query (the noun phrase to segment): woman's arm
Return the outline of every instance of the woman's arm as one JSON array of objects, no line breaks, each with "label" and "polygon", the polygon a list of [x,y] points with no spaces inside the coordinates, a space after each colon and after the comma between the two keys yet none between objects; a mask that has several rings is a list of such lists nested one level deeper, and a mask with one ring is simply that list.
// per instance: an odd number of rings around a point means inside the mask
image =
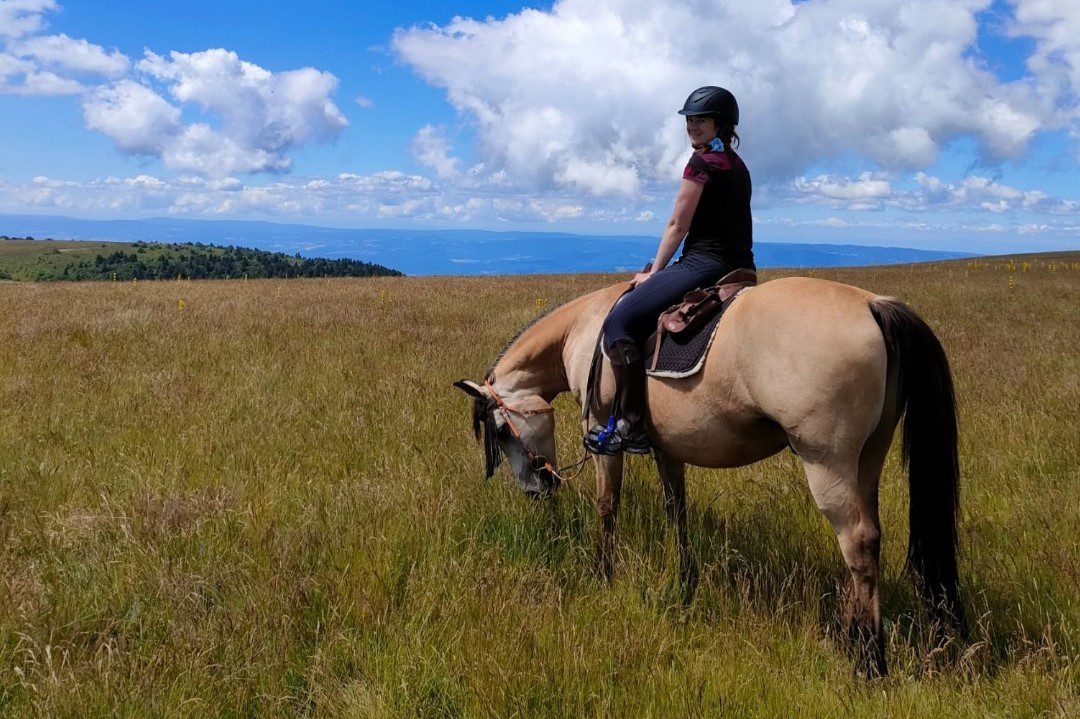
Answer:
[{"label": "woman's arm", "polygon": [[666,226],[654,260],[649,272],[638,273],[632,281],[632,286],[644,281],[666,266],[687,233],[691,221],[703,191],[704,185],[695,181],[684,179],[681,184],[675,203],[673,213]]}]

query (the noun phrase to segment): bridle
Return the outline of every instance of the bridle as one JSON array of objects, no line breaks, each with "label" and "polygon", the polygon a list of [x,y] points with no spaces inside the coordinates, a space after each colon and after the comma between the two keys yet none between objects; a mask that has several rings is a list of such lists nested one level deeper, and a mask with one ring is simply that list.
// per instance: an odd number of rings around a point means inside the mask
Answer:
[{"label": "bridle", "polygon": [[[531,470],[537,472],[544,470],[550,473],[553,478],[560,482],[573,480],[577,478],[589,456],[587,452],[580,461],[558,469],[543,455],[536,452],[526,444],[519,429],[512,419],[512,414],[527,416],[541,414],[554,413],[554,408],[549,406],[537,409],[522,409],[511,406],[498,394],[489,378],[484,380],[484,385],[496,407],[502,410],[505,422],[520,447],[525,453],[529,461]],[[562,472],[577,467],[577,471],[571,476],[563,476]]]}]

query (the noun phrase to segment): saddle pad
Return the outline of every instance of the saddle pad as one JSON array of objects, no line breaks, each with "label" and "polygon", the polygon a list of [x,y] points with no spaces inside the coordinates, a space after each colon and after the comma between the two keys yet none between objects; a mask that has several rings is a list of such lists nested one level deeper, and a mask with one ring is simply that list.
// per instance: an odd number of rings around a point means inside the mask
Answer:
[{"label": "saddle pad", "polygon": [[714,336],[724,312],[718,312],[696,329],[692,328],[676,335],[669,332],[664,332],[655,368],[651,368],[656,338],[654,334],[646,344],[647,372],[649,376],[669,378],[682,378],[691,376],[699,371],[703,365]]}]

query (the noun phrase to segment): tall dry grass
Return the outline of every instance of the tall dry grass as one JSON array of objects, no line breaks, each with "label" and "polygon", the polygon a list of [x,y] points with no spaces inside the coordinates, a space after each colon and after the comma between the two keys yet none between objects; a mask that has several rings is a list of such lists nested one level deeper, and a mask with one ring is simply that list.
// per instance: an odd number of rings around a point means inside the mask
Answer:
[{"label": "tall dry grass", "polygon": [[[963,495],[961,572],[973,631],[972,644],[940,653],[928,651],[913,592],[902,571],[906,532],[906,479],[891,454],[882,488],[889,679],[869,684],[855,678],[837,637],[837,589],[845,574],[834,537],[809,497],[798,459],[787,453],[739,471],[690,471],[691,535],[702,570],[701,587],[690,606],[679,602],[674,554],[651,465],[632,458],[619,525],[617,579],[609,588],[590,574],[595,528],[590,468],[552,504],[532,503],[503,478],[487,484],[467,427],[468,401],[449,384],[460,377],[477,378],[506,339],[540,310],[608,283],[613,277],[592,276],[0,285],[0,713],[10,716],[245,716],[468,717],[1077,716],[1080,637],[1080,449],[1079,255],[1008,266],[1002,260],[811,272],[905,299],[937,329],[952,361],[959,399]],[[558,401],[561,460],[577,458],[580,437],[572,401]]]}]

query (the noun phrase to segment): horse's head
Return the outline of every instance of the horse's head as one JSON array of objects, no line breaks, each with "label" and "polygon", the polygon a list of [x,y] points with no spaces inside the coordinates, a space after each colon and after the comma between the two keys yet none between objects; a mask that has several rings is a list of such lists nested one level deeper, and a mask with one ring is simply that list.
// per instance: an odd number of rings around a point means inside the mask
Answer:
[{"label": "horse's head", "polygon": [[532,498],[542,498],[553,494],[559,485],[559,479],[552,470],[556,465],[553,407],[537,394],[509,392],[504,396],[487,383],[483,386],[467,380],[460,380],[453,385],[473,397],[472,425],[475,438],[483,443],[486,465],[486,477],[491,478],[505,453],[522,490]]}]

